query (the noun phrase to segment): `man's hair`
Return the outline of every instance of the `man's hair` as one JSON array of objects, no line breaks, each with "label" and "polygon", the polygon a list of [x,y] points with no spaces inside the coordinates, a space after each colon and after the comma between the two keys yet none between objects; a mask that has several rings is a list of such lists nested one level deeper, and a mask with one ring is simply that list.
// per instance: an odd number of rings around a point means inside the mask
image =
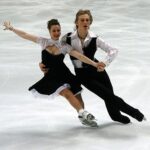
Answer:
[{"label": "man's hair", "polygon": [[74,23],[75,23],[75,25],[78,20],[79,16],[86,14],[88,14],[90,18],[90,24],[92,24],[93,20],[92,14],[91,14],[90,10],[86,9],[88,10],[84,10],[80,9],[76,14],[76,17]]}]

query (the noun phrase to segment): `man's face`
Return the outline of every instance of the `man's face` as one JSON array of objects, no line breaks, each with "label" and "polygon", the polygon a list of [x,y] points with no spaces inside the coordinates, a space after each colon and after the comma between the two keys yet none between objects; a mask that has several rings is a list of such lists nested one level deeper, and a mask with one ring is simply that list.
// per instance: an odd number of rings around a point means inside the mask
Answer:
[{"label": "man's face", "polygon": [[84,14],[79,16],[77,21],[76,24],[77,28],[80,30],[88,30],[89,28],[91,23],[90,18],[88,14]]}]

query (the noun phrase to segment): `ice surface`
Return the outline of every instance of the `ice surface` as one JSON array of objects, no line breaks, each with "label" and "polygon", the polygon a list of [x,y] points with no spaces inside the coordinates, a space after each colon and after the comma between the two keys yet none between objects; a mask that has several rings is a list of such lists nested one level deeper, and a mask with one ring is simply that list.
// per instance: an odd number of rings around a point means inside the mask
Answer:
[{"label": "ice surface", "polygon": [[[95,129],[85,127],[81,125],[77,117],[75,110],[69,106],[68,102],[62,97],[58,97],[54,100],[36,99],[31,96],[27,89],[30,86],[42,77],[42,73],[38,66],[40,59],[40,47],[33,43],[19,38],[11,32],[2,30],[2,26],[0,28],[0,150],[87,150],[150,150],[150,122],[149,124],[150,113],[149,109],[150,105],[150,42],[150,0],[136,0],[132,1],[128,0],[125,1],[121,0],[83,0],[72,0],[68,1],[60,0],[19,0],[0,0],[0,22],[2,24],[4,20],[10,20],[14,26],[36,35],[49,36],[46,27],[46,22],[52,18],[58,18],[62,26],[62,35],[73,30],[75,14],[79,9],[90,9],[93,15],[94,19],[91,29],[98,34],[107,42],[119,49],[119,55],[111,65],[107,69],[114,87],[116,94],[122,97],[125,101],[138,108],[146,115],[148,121],[140,123],[131,118],[132,124],[126,125],[122,125],[111,120],[108,115],[103,101],[86,89],[84,88],[83,96],[87,110],[93,113],[98,120],[99,128]],[[69,68],[73,71],[72,64],[67,56],[65,61]],[[96,54],[97,59],[102,59],[104,53],[100,50]]]}]

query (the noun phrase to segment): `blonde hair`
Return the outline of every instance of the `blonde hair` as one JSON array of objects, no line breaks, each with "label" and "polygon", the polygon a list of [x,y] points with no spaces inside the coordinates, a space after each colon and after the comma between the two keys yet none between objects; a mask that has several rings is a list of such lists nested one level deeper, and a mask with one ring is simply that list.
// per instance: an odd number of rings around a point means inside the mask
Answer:
[{"label": "blonde hair", "polygon": [[79,16],[86,14],[89,15],[90,19],[90,24],[92,24],[93,20],[92,14],[91,14],[90,10],[87,9],[85,10],[80,9],[76,14],[76,17],[74,23],[75,23],[75,25],[78,20]]}]

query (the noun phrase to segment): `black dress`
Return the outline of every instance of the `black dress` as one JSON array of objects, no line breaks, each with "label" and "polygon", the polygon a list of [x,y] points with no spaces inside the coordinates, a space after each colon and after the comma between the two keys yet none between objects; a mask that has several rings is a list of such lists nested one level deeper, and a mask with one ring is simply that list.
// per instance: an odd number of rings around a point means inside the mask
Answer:
[{"label": "black dress", "polygon": [[46,50],[43,50],[42,53],[42,63],[45,64],[46,68],[49,68],[49,70],[44,77],[28,89],[30,90],[28,91],[35,90],[40,94],[49,95],[53,94],[56,92],[57,95],[62,89],[66,88],[70,88],[70,90],[74,93],[72,94],[76,94],[80,92],[81,92],[82,89],[76,77],[72,74],[68,68],[64,63],[63,61],[64,59],[64,54],[62,54],[54,55],[50,53]]}]

